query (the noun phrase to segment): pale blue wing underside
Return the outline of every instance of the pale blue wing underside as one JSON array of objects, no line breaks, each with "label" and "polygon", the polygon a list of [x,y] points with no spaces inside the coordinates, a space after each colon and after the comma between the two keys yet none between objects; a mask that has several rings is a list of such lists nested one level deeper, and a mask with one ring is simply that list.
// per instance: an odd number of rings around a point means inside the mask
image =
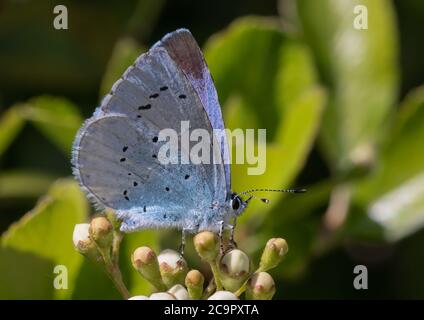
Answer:
[{"label": "pale blue wing underside", "polygon": [[[164,165],[151,156],[156,154],[159,146],[151,141],[149,131],[138,128],[123,114],[109,114],[88,120],[82,129],[76,143],[74,162],[76,163],[75,172],[82,185],[94,201],[103,206],[115,209],[124,220],[123,230],[165,226],[183,227],[189,225],[191,221],[198,220],[196,216],[188,216],[190,209],[194,214],[204,211],[200,210],[210,205],[211,194],[201,175],[196,175],[195,166],[178,166],[170,164]],[[192,190],[198,191],[193,194]]]},{"label": "pale blue wing underside", "polygon": [[[122,230],[127,231],[153,227],[168,227],[193,228],[219,217],[210,217],[216,213],[211,207],[217,204],[224,204],[228,195],[226,173],[223,164],[188,165],[162,165],[158,161],[156,152],[161,145],[153,139],[158,136],[160,129],[172,128],[179,132],[181,121],[190,121],[192,128],[202,128],[212,132],[211,122],[193,85],[164,48],[156,47],[140,57],[114,85],[110,94],[106,96],[92,118],[88,120],[80,131],[75,142],[73,155],[74,173],[91,198],[101,207],[114,208],[123,219]],[[182,153],[189,151],[181,149]]]}]

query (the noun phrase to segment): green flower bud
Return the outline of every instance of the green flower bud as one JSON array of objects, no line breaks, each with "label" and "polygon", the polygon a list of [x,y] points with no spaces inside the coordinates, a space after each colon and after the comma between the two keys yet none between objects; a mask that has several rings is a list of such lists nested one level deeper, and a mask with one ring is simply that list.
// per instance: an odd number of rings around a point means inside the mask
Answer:
[{"label": "green flower bud", "polygon": [[149,300],[149,297],[142,295],[137,295],[139,296],[134,296],[127,299],[129,300]]},{"label": "green flower bud", "polygon": [[246,298],[249,300],[271,300],[276,291],[274,279],[266,272],[258,272],[253,275],[249,280],[247,285],[246,294]]},{"label": "green flower bud", "polygon": [[167,292],[157,292],[159,293],[154,293],[150,295],[150,300],[176,300],[176,298],[171,294]]},{"label": "green flower bud", "polygon": [[233,293],[229,291],[217,291],[209,297],[208,300],[239,300],[239,298]]},{"label": "green flower bud", "polygon": [[90,236],[96,243],[101,249],[106,249],[111,247],[113,238],[113,227],[109,220],[106,217],[100,216],[92,219],[90,224],[89,231]]},{"label": "green flower bud", "polygon": [[168,293],[172,294],[177,300],[189,300],[190,298],[187,289],[183,286],[179,284],[176,284],[168,290]]},{"label": "green flower bud", "polygon": [[76,250],[80,253],[86,256],[96,262],[100,262],[102,259],[101,255],[96,246],[94,242],[91,238],[89,234],[89,229],[90,225],[86,223],[82,224],[76,224],[74,228],[73,235],[73,243]]},{"label": "green flower bud", "polygon": [[260,271],[266,271],[275,267],[280,263],[288,251],[288,247],[287,243],[284,239],[280,238],[271,238],[267,243],[262,254],[260,262]]},{"label": "green flower bud", "polygon": [[200,299],[203,293],[204,276],[197,270],[192,270],[187,273],[185,280],[185,284],[188,290],[189,296],[194,300]]},{"label": "green flower bud", "polygon": [[179,253],[174,250],[166,249],[159,254],[158,259],[160,272],[163,281],[168,289],[176,284],[183,284],[185,277],[187,273],[187,264],[183,257]]},{"label": "green flower bud", "polygon": [[138,272],[158,290],[165,290],[165,286],[162,280],[159,268],[159,264],[156,255],[152,249],[148,247],[144,246],[145,247],[140,247],[135,250],[131,258],[133,266]]},{"label": "green flower bud", "polygon": [[250,260],[246,253],[238,249],[233,249],[225,254],[221,259],[219,264],[220,276],[221,281],[225,289],[229,291],[236,291],[245,282],[249,275],[251,267]]},{"label": "green flower bud", "polygon": [[213,233],[209,231],[204,231],[195,235],[193,240],[195,248],[200,257],[204,260],[208,262],[215,261],[219,254],[219,242],[217,236]]}]

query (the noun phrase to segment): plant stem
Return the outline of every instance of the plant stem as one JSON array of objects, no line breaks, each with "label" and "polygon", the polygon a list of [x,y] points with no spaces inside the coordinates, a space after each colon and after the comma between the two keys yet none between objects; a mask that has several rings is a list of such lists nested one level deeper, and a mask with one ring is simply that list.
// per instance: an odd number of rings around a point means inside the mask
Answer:
[{"label": "plant stem", "polygon": [[216,287],[215,283],[214,278],[212,278],[209,283],[208,285],[204,291],[202,297],[203,300],[205,300],[212,294]]},{"label": "plant stem", "polygon": [[265,271],[267,270],[260,267],[258,267],[257,270],[250,274],[248,278],[246,280],[236,292],[233,293],[238,297],[242,294],[243,294],[246,289],[247,284],[250,278],[253,274]]},{"label": "plant stem", "polygon": [[118,261],[120,260],[112,259],[111,260],[111,256],[109,252],[103,252],[103,250],[101,250],[102,255],[104,260],[106,272],[114,284],[117,289],[125,300],[127,300],[130,296],[130,294],[123,281],[121,272],[119,266]]},{"label": "plant stem", "polygon": [[219,278],[219,273],[217,263],[218,263],[217,260],[213,260],[215,261],[210,262],[210,265],[213,276],[215,283],[217,292],[218,291],[223,290],[223,287],[221,282]]}]

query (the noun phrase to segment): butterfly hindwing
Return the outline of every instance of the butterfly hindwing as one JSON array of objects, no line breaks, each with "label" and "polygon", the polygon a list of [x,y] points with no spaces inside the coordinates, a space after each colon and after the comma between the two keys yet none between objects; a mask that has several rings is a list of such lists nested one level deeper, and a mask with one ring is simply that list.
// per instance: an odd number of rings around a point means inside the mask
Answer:
[{"label": "butterfly hindwing", "polygon": [[[88,120],[75,143],[74,154],[74,172],[80,182],[92,199],[101,206],[115,209],[123,219],[124,225],[123,230],[131,230],[131,224],[135,224],[135,229],[147,227],[157,227],[162,225],[173,226],[186,225],[185,220],[193,218],[185,216],[190,209],[202,208],[211,197],[210,191],[205,184],[202,176],[196,175],[195,166],[162,165],[155,156],[160,147],[149,138],[149,133],[135,127],[126,115],[118,114],[110,114]],[[196,189],[196,194],[192,193]]]}]

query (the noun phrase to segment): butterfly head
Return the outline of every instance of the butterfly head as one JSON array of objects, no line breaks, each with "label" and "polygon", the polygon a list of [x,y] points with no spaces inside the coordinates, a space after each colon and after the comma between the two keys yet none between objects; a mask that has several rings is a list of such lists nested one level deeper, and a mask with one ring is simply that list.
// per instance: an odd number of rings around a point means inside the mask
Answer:
[{"label": "butterfly head", "polygon": [[246,207],[248,203],[251,200],[244,200],[237,194],[236,193],[232,193],[230,203],[230,205],[233,211],[234,216],[239,216],[243,211]]}]

